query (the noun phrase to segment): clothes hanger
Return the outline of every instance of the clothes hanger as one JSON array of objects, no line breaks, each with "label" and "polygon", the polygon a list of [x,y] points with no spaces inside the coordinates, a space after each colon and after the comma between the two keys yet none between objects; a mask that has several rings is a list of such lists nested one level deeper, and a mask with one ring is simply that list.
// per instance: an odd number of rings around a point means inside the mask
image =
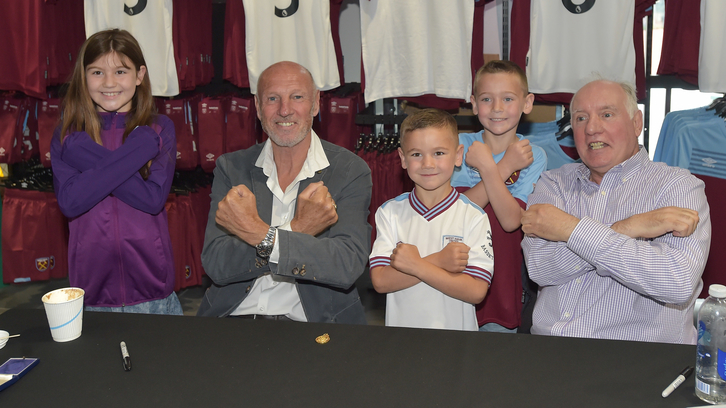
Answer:
[{"label": "clothes hanger", "polygon": [[568,137],[572,137],[573,133],[570,121],[570,115],[569,111],[565,111],[562,118],[557,121],[559,128],[558,132],[556,132],[557,138],[557,142]]}]

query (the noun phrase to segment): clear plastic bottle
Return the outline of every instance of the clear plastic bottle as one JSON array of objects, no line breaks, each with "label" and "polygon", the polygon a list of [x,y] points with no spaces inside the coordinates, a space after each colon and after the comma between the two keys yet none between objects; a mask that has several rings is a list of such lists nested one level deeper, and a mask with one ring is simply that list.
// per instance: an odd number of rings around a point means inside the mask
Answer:
[{"label": "clear plastic bottle", "polygon": [[698,314],[698,332],[696,374],[696,395],[701,399],[709,403],[714,404],[726,402],[726,286],[716,284],[709,286],[709,296],[703,303]]}]

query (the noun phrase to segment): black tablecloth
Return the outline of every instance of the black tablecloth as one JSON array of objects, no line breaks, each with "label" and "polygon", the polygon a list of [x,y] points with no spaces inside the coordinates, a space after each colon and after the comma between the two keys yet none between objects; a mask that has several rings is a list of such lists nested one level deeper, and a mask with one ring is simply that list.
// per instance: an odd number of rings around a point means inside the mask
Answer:
[{"label": "black tablecloth", "polygon": [[[685,366],[695,363],[695,346],[547,337],[521,334],[480,333],[273,321],[85,312],[82,337],[67,343],[53,342],[43,309],[12,309],[0,315],[0,329],[21,334],[0,351],[0,363],[12,357],[39,357],[40,363],[18,382],[0,393],[0,407],[393,407],[689,407],[703,404],[694,394],[693,375],[667,399],[660,394]],[[123,370],[119,342],[126,341],[134,367],[128,372]],[[330,343],[316,344],[315,337],[329,332]]]}]

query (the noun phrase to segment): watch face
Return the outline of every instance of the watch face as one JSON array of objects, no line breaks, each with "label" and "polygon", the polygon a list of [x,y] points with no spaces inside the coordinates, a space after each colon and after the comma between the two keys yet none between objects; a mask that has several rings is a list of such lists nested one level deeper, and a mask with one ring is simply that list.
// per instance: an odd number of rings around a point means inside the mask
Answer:
[{"label": "watch face", "polygon": [[269,257],[272,251],[272,247],[271,243],[263,242],[257,248],[257,252],[258,256],[265,258]]},{"label": "watch face", "polygon": [[267,234],[265,238],[261,243],[256,246],[257,255],[263,258],[269,257],[272,251],[274,246],[275,228],[271,227]]}]

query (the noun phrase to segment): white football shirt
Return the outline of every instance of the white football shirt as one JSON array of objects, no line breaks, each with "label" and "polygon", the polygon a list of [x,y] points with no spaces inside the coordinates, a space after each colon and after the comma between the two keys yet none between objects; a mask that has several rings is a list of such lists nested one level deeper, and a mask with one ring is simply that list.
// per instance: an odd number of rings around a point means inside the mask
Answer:
[{"label": "white football shirt", "polygon": [[140,44],[147,66],[147,73],[151,82],[153,96],[174,96],[179,94],[179,83],[175,63],[172,36],[172,17],[173,9],[172,0],[157,0],[146,2],[137,2],[135,6],[130,7],[126,5],[124,0],[85,0],[84,9],[86,36],[89,37],[97,32],[111,28],[119,28],[129,31]]},{"label": "white football shirt", "polygon": [[298,1],[282,0],[244,0],[246,49],[246,55],[251,93],[256,94],[259,75],[269,66],[280,61],[290,61],[298,63],[310,71],[318,89],[327,90],[340,86],[340,79],[332,35],[330,20],[330,0],[302,0]]},{"label": "white football shirt", "polygon": [[526,73],[529,84],[530,92],[541,94],[564,92],[574,93],[591,78],[596,72],[608,79],[635,84],[635,52],[633,40],[634,8],[634,0],[539,0],[531,0],[530,47],[527,57]]}]

